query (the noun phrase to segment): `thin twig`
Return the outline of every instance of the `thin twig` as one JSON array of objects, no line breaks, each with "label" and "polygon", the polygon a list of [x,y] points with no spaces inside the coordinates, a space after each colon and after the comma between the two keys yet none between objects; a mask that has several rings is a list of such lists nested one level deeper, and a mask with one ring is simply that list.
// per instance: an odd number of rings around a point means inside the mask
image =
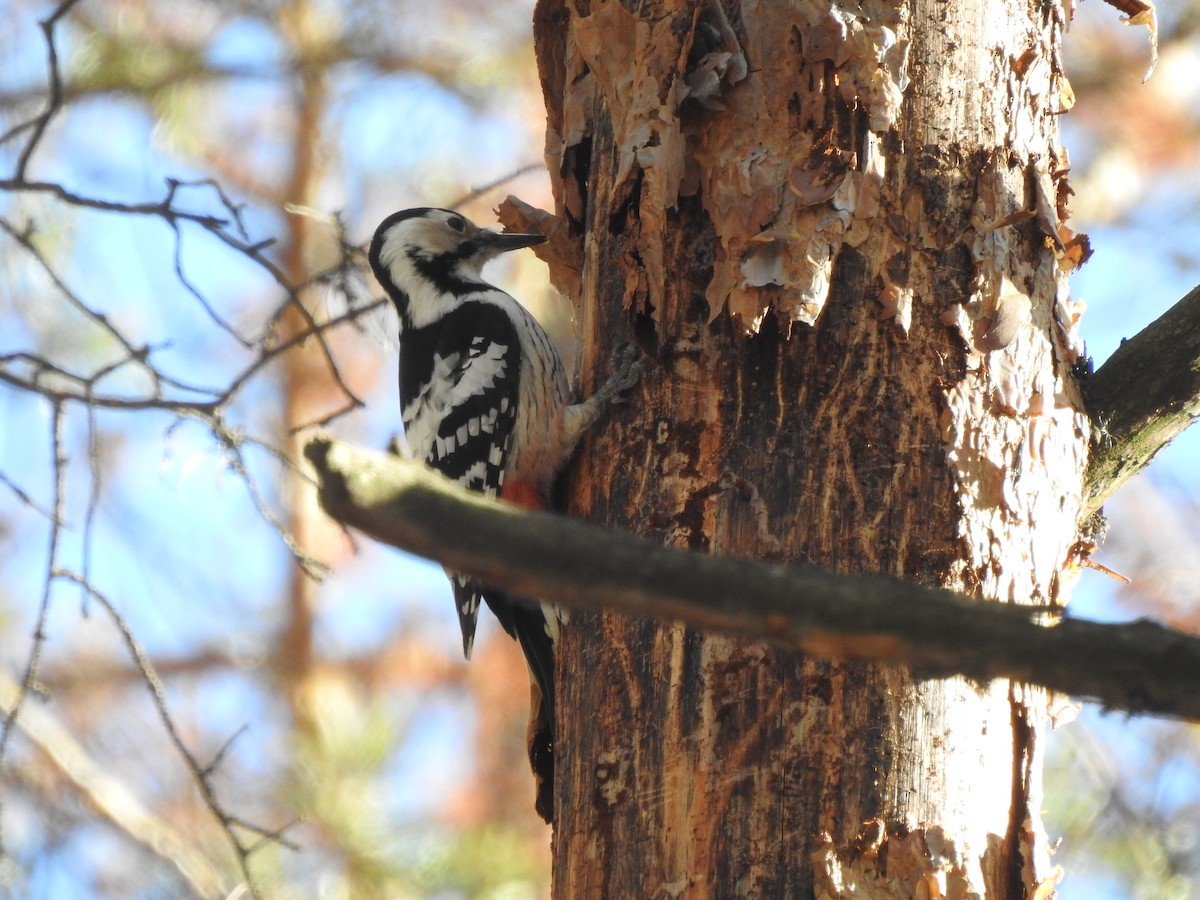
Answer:
[{"label": "thin twig", "polygon": [[214,432],[228,452],[229,464],[242,479],[246,486],[253,504],[261,516],[276,532],[292,554],[294,560],[309,577],[320,582],[330,574],[330,567],[307,552],[290,532],[284,523],[272,510],[259,490],[257,483],[249,474],[242,453],[243,438],[234,430],[214,423]]},{"label": "thin twig", "polygon": [[[229,404],[240,392],[244,386],[262,370],[291,348],[299,346],[306,342],[309,338],[322,335],[327,331],[344,324],[350,323],[384,305],[385,301],[378,300],[368,305],[350,310],[343,314],[320,323],[315,323],[265,351],[235,378],[230,383],[219,399],[221,405]],[[347,395],[356,408],[361,408],[364,404],[361,400],[347,390]]]},{"label": "thin twig", "polygon": [[7,220],[0,218],[0,231],[4,232],[32,257],[57,290],[75,310],[101,329],[121,346],[131,358],[144,359],[146,355],[146,349],[135,347],[109,320],[107,316],[93,309],[81,300],[77,294],[62,280],[46,258],[32,242],[29,231],[19,231]]},{"label": "thin twig", "polygon": [[474,188],[461,196],[449,205],[449,209],[457,209],[512,181],[521,176],[543,168],[545,164],[538,162],[530,162],[509,173],[483,185]]},{"label": "thin twig", "polygon": [[[85,407],[86,413],[87,449],[90,480],[88,501],[84,519],[81,550],[83,579],[90,584],[91,564],[95,517],[98,509],[103,483],[100,459],[95,407],[89,404]],[[89,592],[85,588],[81,592],[81,607],[86,615]]]},{"label": "thin twig", "polygon": [[[105,818],[147,850],[172,865],[199,898],[227,896],[228,880],[220,866],[197,849],[192,835],[182,833],[146,807],[124,784],[88,753],[68,730],[47,711],[26,703],[17,722],[23,734],[51,760],[58,770],[77,790],[87,806]],[[19,686],[4,673],[0,673],[0,709],[11,710],[18,696]]]},{"label": "thin twig", "polygon": [[[242,336],[233,325],[220,316],[199,290],[194,286],[184,273],[182,258],[182,246],[183,236],[177,221],[169,221],[175,236],[173,256],[174,271],[179,281],[200,305],[212,321],[244,347],[251,348],[257,342]],[[178,190],[182,187],[209,187],[217,196],[220,204],[229,215],[229,220],[236,226],[241,241],[248,245],[250,240],[242,215],[242,206],[234,203],[219,184],[213,179],[182,181],[170,177],[167,181],[168,187],[167,204],[173,206]],[[214,231],[224,229],[208,229]]]},{"label": "thin twig", "polygon": [[16,388],[39,395],[56,404],[76,403],[125,412],[154,410],[208,418],[221,406],[217,401],[185,401],[157,396],[128,398],[109,395],[92,393],[89,388],[90,380],[46,364],[45,370],[81,382],[78,390],[64,390],[52,388],[33,379],[24,379],[0,368],[0,380]]},{"label": "thin twig", "polygon": [[195,223],[215,233],[229,224],[227,220],[208,214],[190,212],[175,208],[165,201],[136,203],[127,203],[84,196],[66,189],[63,185],[53,182],[26,181],[22,178],[0,179],[0,191],[12,193],[33,193],[48,194],[72,206],[121,214],[158,217],[168,221],[186,221]]},{"label": "thin twig", "polygon": [[256,344],[255,340],[242,336],[233,325],[222,317],[188,278],[184,271],[182,259],[183,237],[178,222],[168,222],[174,234],[173,259],[173,268],[177,279],[187,292],[192,296],[215,324],[232,337],[243,347],[250,348]]},{"label": "thin twig", "polygon": [[[227,812],[218,798],[211,780],[213,766],[203,767],[185,744],[175,724],[167,704],[165,686],[145,651],[124,618],[109,599],[77,573],[55,569],[52,577],[73,582],[85,589],[106,611],[119,632],[130,656],[139,670],[151,696],[152,701],[169,738],[192,775],[209,810],[217,820],[228,837],[238,861],[241,874],[252,896],[260,896],[249,868],[249,858],[259,844],[247,846],[234,831],[234,827],[249,828],[259,834],[277,834],[278,831],[250,825],[242,819]],[[296,850],[295,845],[280,839],[279,844]]]},{"label": "thin twig", "polygon": [[214,755],[212,759],[201,771],[207,776],[219,768],[228,752],[236,741],[239,738],[248,731],[248,724],[243,724],[227,739]]},{"label": "thin twig", "polygon": [[[4,773],[7,753],[14,724],[27,695],[36,688],[38,666],[46,638],[45,626],[48,618],[53,582],[53,572],[57,565],[60,536],[65,518],[67,458],[64,445],[64,406],[57,402],[52,409],[51,434],[54,479],[53,486],[53,514],[50,520],[47,572],[40,601],[28,657],[15,700],[0,729],[0,773]],[[0,831],[0,856],[4,855],[3,835]]]},{"label": "thin twig", "polygon": [[63,88],[54,31],[57,24],[80,0],[64,0],[54,10],[49,17],[40,23],[47,47],[50,93],[45,110],[31,123],[33,131],[21,152],[15,171],[15,176],[18,181],[24,180],[29,163],[43,136],[49,123],[62,107],[63,101]]},{"label": "thin twig", "polygon": [[29,507],[50,521],[54,521],[54,516],[53,512],[41,505],[35,499],[0,470],[0,483],[10,489],[23,504]]},{"label": "thin twig", "polygon": [[[72,205],[117,213],[156,216],[168,223],[175,233],[175,271],[183,285],[198,301],[215,322],[245,346],[260,345],[260,364],[266,364],[283,349],[315,336],[330,376],[348,402],[358,409],[363,403],[346,383],[330,348],[324,338],[326,324],[318,323],[299,297],[300,288],[290,283],[285,273],[262,252],[271,242],[250,243],[239,207],[212,181],[185,182],[169,179],[165,198],[157,203],[129,204],[81,196],[56,183],[46,182],[29,182],[20,178],[0,181],[0,191],[48,193]],[[283,289],[286,297],[269,318],[263,337],[249,342],[219,316],[203,296],[186,278],[179,255],[180,235],[178,223],[184,221],[198,224],[221,242],[253,261]],[[228,217],[224,218],[182,210],[175,205],[179,188],[185,186],[212,186]],[[301,334],[281,345],[273,345],[271,337],[287,308],[293,308],[305,323]],[[374,303],[352,311],[336,321],[350,321],[376,307]],[[4,229],[35,254],[37,250],[15,229],[9,226]],[[144,351],[127,346],[131,358],[144,361]],[[107,319],[90,309],[89,314],[107,327]],[[234,235],[228,230],[231,221],[240,234]],[[64,293],[73,297],[63,284]],[[239,388],[243,380],[234,381]]]},{"label": "thin twig", "polygon": [[155,347],[135,345],[113,324],[106,315],[94,309],[85,302],[65,283],[51,264],[34,244],[28,231],[20,231],[10,222],[0,217],[0,229],[33,258],[68,304],[99,328],[125,350],[125,356],[98,370],[86,379],[79,378],[92,387],[106,376],[129,364],[134,364],[151,379],[158,390],[165,386],[196,393],[215,393],[210,390],[186,383],[167,376],[150,364],[149,359]]}]

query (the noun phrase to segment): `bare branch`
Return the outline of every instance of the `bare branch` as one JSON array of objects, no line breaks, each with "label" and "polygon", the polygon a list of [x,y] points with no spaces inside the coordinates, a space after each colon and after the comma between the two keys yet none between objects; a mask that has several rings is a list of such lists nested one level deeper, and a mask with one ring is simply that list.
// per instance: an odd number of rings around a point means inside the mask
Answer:
[{"label": "bare branch", "polygon": [[[339,343],[330,339],[331,330],[360,320],[385,304],[355,289],[366,285],[364,248],[349,245],[338,220],[341,259],[330,270],[310,276],[306,261],[248,229],[245,198],[260,198],[278,207],[285,192],[247,180],[245,190],[226,191],[230,181],[165,179],[165,187],[137,196],[120,192],[97,195],[82,181],[56,179],[44,165],[72,98],[93,92],[109,73],[81,71],[78,85],[63,53],[67,37],[89,29],[88,10],[75,0],[52,0],[41,25],[47,62],[44,88],[0,96],[11,113],[0,137],[15,163],[0,175],[0,192],[19,207],[29,205],[106,226],[117,218],[159,235],[170,229],[171,255],[162,262],[182,288],[167,299],[202,309],[204,336],[215,335],[234,360],[217,374],[197,376],[214,386],[193,385],[166,348],[112,314],[111,304],[61,267],[63,261],[37,233],[51,213],[0,219],[0,244],[10,240],[16,260],[29,267],[62,325],[96,340],[66,343],[76,353],[63,352],[52,338],[43,347],[14,331],[17,346],[0,353],[0,393],[41,397],[52,412],[53,500],[26,493],[24,470],[0,474],[2,486],[49,520],[49,551],[28,660],[0,731],[0,778],[16,754],[7,754],[14,723],[23,728],[38,713],[25,698],[41,691],[52,602],[79,589],[84,602],[101,604],[119,629],[134,665],[113,661],[129,679],[144,680],[165,729],[235,853],[241,873],[220,852],[226,874],[208,859],[188,860],[186,843],[179,849],[167,823],[146,824],[149,813],[121,819],[135,801],[104,808],[110,793],[92,764],[65,773],[98,811],[143,843],[158,841],[153,851],[172,861],[197,894],[216,895],[229,890],[221,881],[242,880],[232,893],[259,895],[250,875],[250,856],[266,842],[292,847],[281,830],[248,822],[222,805],[213,784],[242,728],[201,765],[172,720],[162,681],[129,627],[94,579],[103,560],[96,558],[105,527],[102,499],[112,488],[107,484],[102,427],[117,419],[99,411],[163,413],[166,434],[186,420],[199,422],[219,445],[218,452],[245,485],[258,513],[277,533],[309,576],[321,578],[325,567],[289,533],[287,519],[258,469],[254,447],[311,480],[307,466],[278,434],[245,434],[251,394],[271,376],[270,365],[301,348],[321,356],[329,378],[343,395],[314,392],[320,404],[301,413],[322,425],[364,405],[340,372]],[[156,89],[201,77],[258,77],[287,80],[345,60],[362,60],[361,46],[321,41],[320,58],[300,54],[256,72],[219,71],[202,51],[208,46],[171,44],[165,75],[160,66],[122,68],[103,90],[146,98]],[[256,319],[245,320],[208,290],[194,259],[199,245],[248,260],[278,289]],[[318,284],[345,291],[352,308],[329,319],[309,295]],[[373,58],[376,65],[411,71],[414,61],[389,54]],[[118,33],[102,50],[119,58],[128,42]],[[453,84],[458,63],[441,65],[446,84]],[[64,534],[66,514],[81,531]],[[197,228],[221,242],[211,246]]]},{"label": "bare branch", "polygon": [[225,757],[236,741],[249,730],[248,724],[244,724],[231,735],[219,749],[210,762],[201,770],[206,776],[217,770],[223,762]]},{"label": "bare branch", "polygon": [[457,209],[512,181],[521,176],[544,168],[544,163],[538,162],[530,162],[520,167],[515,170],[482,185],[472,189],[449,204],[448,208]]},{"label": "bare branch", "polygon": [[[179,400],[156,396],[130,398],[91,393],[91,379],[58,368],[44,360],[37,359],[41,370],[79,383],[80,387],[76,390],[65,390],[53,388],[39,382],[36,378],[26,379],[0,368],[0,381],[14,387],[43,397],[56,404],[78,403],[99,408],[122,411],[137,411],[156,410],[205,418],[214,414],[220,407],[220,401],[193,401]],[[0,358],[0,364],[13,360],[25,354],[15,354]]]},{"label": "bare branch", "polygon": [[[270,337],[286,309],[293,308],[304,322],[306,334],[317,337],[322,354],[334,382],[351,403],[362,404],[346,384],[330,349],[322,337],[323,328],[300,299],[298,286],[292,284],[279,266],[265,256],[263,251],[273,244],[273,240],[253,243],[244,235],[245,229],[240,217],[240,210],[212,181],[186,182],[169,179],[167,196],[158,203],[130,204],[85,197],[67,190],[55,182],[29,182],[18,178],[0,181],[0,191],[48,193],[72,205],[117,213],[156,216],[167,222],[176,233],[175,267],[182,284],[199,302],[214,321],[246,347],[261,344],[270,352]],[[285,300],[272,316],[263,337],[253,340],[244,338],[219,316],[184,276],[179,258],[179,230],[177,224],[182,221],[198,224],[220,241],[257,264],[286,292]],[[213,187],[230,217],[225,218],[181,210],[174,204],[179,186],[205,185]],[[228,227],[231,221],[238,227],[240,234],[231,234]]]},{"label": "bare branch", "polygon": [[19,231],[8,221],[0,218],[0,231],[4,232],[38,263],[39,267],[70,305],[122,346],[130,358],[144,358],[147,352],[145,348],[135,348],[109,320],[107,316],[94,310],[82,301],[62,280],[44,256],[32,242],[29,230]]},{"label": "bare branch", "polygon": [[[241,215],[242,207],[233,201],[215,181],[208,179],[191,182],[168,178],[166,195],[160,202],[131,204],[85,197],[52,182],[30,182],[17,178],[0,181],[0,191],[48,193],[71,205],[115,213],[154,216],[164,220],[175,233],[174,268],[179,281],[216,324],[246,348],[259,346],[260,359],[232,383],[216,406],[224,405],[260,369],[288,348],[315,337],[331,378],[346,399],[346,409],[361,408],[362,402],[345,382],[323,333],[332,323],[319,323],[300,298],[301,285],[293,285],[279,266],[262,252],[273,244],[273,240],[251,242]],[[254,262],[284,290],[285,298],[270,317],[261,337],[250,339],[241,335],[218,314],[186,276],[182,266],[180,221],[197,224],[227,246]],[[36,258],[72,304],[121,343],[129,355],[129,361],[142,363],[153,379],[192,392],[198,389],[167,378],[146,363],[150,348],[134,348],[101,314],[91,309],[69,290],[29,240],[27,235],[6,222],[0,222],[0,227]],[[204,187],[212,190],[226,213],[225,217],[187,211],[177,206],[178,190],[183,187]],[[275,343],[274,337],[279,321],[288,309],[294,310],[304,323],[299,334],[280,344]],[[377,303],[352,310],[334,320],[332,324],[353,320],[377,307]],[[343,245],[343,255],[348,261],[356,249]],[[110,405],[124,409],[128,403],[110,398]],[[331,413],[330,419],[344,412]]]},{"label": "bare branch", "polygon": [[48,18],[40,23],[47,47],[50,93],[45,110],[31,122],[32,132],[19,157],[15,172],[16,180],[23,181],[31,158],[42,138],[49,123],[62,107],[63,101],[63,87],[54,35],[54,30],[60,19],[66,15],[80,0],[63,0],[54,10]]},{"label": "bare branch", "polygon": [[[183,835],[165,821],[151,812],[118,780],[105,771],[60,723],[42,709],[27,704],[22,706],[17,723],[22,731],[51,761],[84,798],[86,805],[108,820],[140,845],[173,866],[199,897],[224,897],[229,895],[230,887],[219,866],[195,849],[195,841]],[[20,704],[20,686],[0,672],[0,709],[11,716]]]},{"label": "bare branch", "polygon": [[545,513],[531,513],[485,499],[459,487],[420,464],[321,437],[310,441],[304,452],[318,472],[320,502],[332,516],[386,543],[430,558],[520,596],[550,597],[567,608],[601,609],[681,621],[700,628],[764,640],[814,656],[867,659],[908,666],[928,677],[961,674],[980,681],[1004,677],[1099,701],[1104,707],[1200,720],[1200,640],[1146,620],[1121,626],[1069,619],[1039,625],[1037,609],[978,600],[880,575],[835,575],[813,567],[789,568],[659,546],[645,539]]},{"label": "bare branch", "polygon": [[[64,430],[65,414],[63,404],[55,402],[51,422],[51,438],[53,465],[53,515],[51,516],[46,576],[40,600],[28,658],[15,695],[0,730],[0,773],[5,771],[6,758],[14,724],[29,693],[38,689],[38,668],[46,637],[45,627],[48,618],[53,582],[53,572],[57,565],[60,538],[64,523],[66,496],[66,473],[68,461],[64,444]],[[4,855],[3,833],[0,833],[0,856]]]},{"label": "bare branch", "polygon": [[[131,658],[135,662],[150,693],[153,704],[170,739],[189,770],[208,808],[225,832],[235,853],[245,885],[253,897],[260,896],[249,868],[249,858],[262,842],[249,846],[244,843],[234,828],[248,828],[260,835],[271,835],[277,843],[295,850],[293,845],[279,837],[280,832],[254,826],[229,813],[218,799],[211,779],[216,762],[204,767],[187,747],[177,729],[167,704],[165,687],[145,652],[125,620],[108,598],[75,572],[55,570],[51,577],[73,582],[84,588],[106,611],[121,635]],[[218,756],[222,758],[228,746],[228,741]]]},{"label": "bare branch", "polygon": [[[275,344],[266,350],[234,379],[229,384],[221,396],[220,401],[221,406],[227,404],[235,398],[250,380],[289,349],[303,345],[309,339],[345,324],[351,323],[384,305],[385,301],[378,300],[371,304],[353,309],[321,323],[311,322],[309,326],[282,342]],[[353,408],[361,408],[364,403],[347,389],[346,393]]]},{"label": "bare branch", "polygon": [[35,193],[48,194],[72,206],[122,214],[160,217],[169,222],[184,221],[193,222],[217,234],[229,224],[227,220],[208,214],[192,212],[175,208],[166,200],[155,203],[127,203],[84,196],[66,189],[63,185],[53,182],[32,182],[17,178],[0,180],[0,190],[12,193]]},{"label": "bare branch", "polygon": [[88,379],[79,379],[85,382],[90,390],[106,376],[128,364],[134,364],[151,379],[158,390],[164,385],[181,390],[197,393],[206,393],[205,389],[171,378],[149,364],[149,358],[154,348],[134,345],[106,316],[88,305],[64,282],[50,263],[33,243],[28,232],[19,231],[9,222],[0,217],[0,230],[5,233],[34,259],[50,281],[71,306],[122,347],[126,355],[94,373]]},{"label": "bare branch", "polygon": [[15,482],[2,472],[0,472],[0,484],[2,484],[15,494],[24,505],[29,507],[50,521],[54,521],[54,514],[36,501],[22,488]]},{"label": "bare branch", "polygon": [[[216,180],[211,178],[188,181],[183,181],[173,178],[168,180],[168,195],[164,203],[173,208],[179,188],[201,187],[209,188],[217,197],[220,204],[230,217],[227,221],[222,220],[222,227],[207,229],[221,236],[230,221],[237,227],[237,238],[243,246],[256,252],[270,245],[273,241],[251,244],[249,234],[242,216],[244,205],[235,203]],[[194,286],[184,273],[182,259],[182,234],[177,220],[167,220],[175,235],[173,255],[173,267],[179,282],[205,311],[212,321],[244,347],[253,347],[256,341],[242,336],[232,325],[220,316],[198,289]],[[280,276],[277,270],[269,269],[278,281]],[[291,293],[291,287],[285,284],[285,288]]]},{"label": "bare branch", "polygon": [[237,432],[214,423],[215,432],[229,452],[229,463],[246,485],[252,500],[261,517],[272,527],[284,542],[296,562],[309,577],[317,581],[323,580],[331,571],[328,566],[305,551],[302,545],[289,531],[285,525],[274,513],[259,490],[257,484],[246,468],[242,453],[243,440]]},{"label": "bare branch", "polygon": [[[94,534],[95,519],[102,491],[103,475],[101,467],[99,441],[94,407],[88,404],[86,412],[87,449],[89,476],[89,494],[84,518],[81,553],[82,557],[82,577],[84,582],[91,584],[92,541]],[[87,588],[81,586],[81,606],[86,612],[89,595]]]},{"label": "bare branch", "polygon": [[1200,285],[1149,326],[1123,342],[1106,363],[1082,382],[1094,428],[1094,443],[1085,486],[1088,512],[1094,512],[1125,482],[1147,466],[1155,454],[1200,417]]}]

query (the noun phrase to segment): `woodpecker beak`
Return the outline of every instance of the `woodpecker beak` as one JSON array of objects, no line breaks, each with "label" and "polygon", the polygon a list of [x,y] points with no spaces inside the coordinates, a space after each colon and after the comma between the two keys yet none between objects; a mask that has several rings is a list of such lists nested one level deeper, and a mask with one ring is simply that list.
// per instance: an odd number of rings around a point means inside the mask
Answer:
[{"label": "woodpecker beak", "polygon": [[511,233],[501,233],[490,230],[484,229],[478,233],[477,239],[489,255],[493,255],[528,247],[545,242],[547,237],[541,234]]}]

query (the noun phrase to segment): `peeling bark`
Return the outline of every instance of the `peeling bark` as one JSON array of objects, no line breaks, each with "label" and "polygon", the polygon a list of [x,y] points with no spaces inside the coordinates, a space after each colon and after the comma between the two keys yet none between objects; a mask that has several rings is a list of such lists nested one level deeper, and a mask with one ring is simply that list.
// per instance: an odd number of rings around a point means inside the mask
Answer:
[{"label": "peeling bark", "polygon": [[[1077,309],[1064,282],[1083,245],[1064,225],[1067,161],[1056,130],[1067,86],[1058,55],[1067,13],[1062,4],[773,2],[540,0],[534,34],[548,112],[547,155],[556,195],[553,278],[579,303],[586,373],[598,368],[614,343],[634,334],[657,363],[630,409],[587,443],[574,476],[574,510],[674,545],[734,556],[817,563],[837,571],[885,572],[1006,602],[1065,604],[1089,433],[1070,367],[1079,354]],[[824,661],[606,614],[577,619],[563,643],[555,874],[556,896],[938,896],[1030,897],[1054,879],[1037,813],[1046,700],[1042,692],[1001,682],[982,690],[959,679],[923,680],[903,668]]]}]

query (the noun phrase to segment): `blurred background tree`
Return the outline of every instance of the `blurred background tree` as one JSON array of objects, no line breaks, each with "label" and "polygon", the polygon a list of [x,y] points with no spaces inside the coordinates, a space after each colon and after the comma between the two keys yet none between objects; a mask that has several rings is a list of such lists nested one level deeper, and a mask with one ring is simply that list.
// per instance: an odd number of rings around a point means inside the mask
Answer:
[{"label": "blurred background tree", "polygon": [[[222,895],[241,879],[239,853],[265,897],[543,896],[549,889],[549,830],[535,817],[524,751],[525,674],[516,646],[487,627],[469,667],[463,664],[445,580],[438,568],[346,536],[318,513],[295,451],[309,428],[323,424],[356,441],[381,447],[398,427],[392,323],[374,302],[356,250],[386,214],[403,206],[456,204],[484,224],[504,190],[549,205],[540,159],[544,122],[530,39],[531,0],[213,2],[125,0],[52,4],[8,0],[0,48],[0,558],[0,703],[7,713],[31,670],[22,719],[5,732],[0,780],[0,890],[35,898]],[[1068,37],[1068,71],[1079,103],[1065,121],[1076,189],[1074,229],[1090,232],[1098,254],[1076,277],[1074,290],[1092,306],[1083,331],[1098,362],[1200,280],[1196,218],[1200,160],[1200,5],[1163,10],[1159,69],[1147,85],[1145,31],[1119,29],[1111,8],[1090,3]],[[1193,725],[1115,718],[1088,708],[1052,744],[1047,827],[1062,837],[1063,897],[1184,897],[1200,894],[1200,740]],[[1075,613],[1112,620],[1147,614],[1196,632],[1200,438],[1188,433],[1108,506],[1112,532],[1098,558],[1134,579],[1128,588],[1089,574],[1075,595]],[[492,274],[544,304],[569,354],[571,325],[534,264]],[[127,639],[134,638],[161,677],[168,729]],[[500,190],[478,189],[523,169]]]}]

